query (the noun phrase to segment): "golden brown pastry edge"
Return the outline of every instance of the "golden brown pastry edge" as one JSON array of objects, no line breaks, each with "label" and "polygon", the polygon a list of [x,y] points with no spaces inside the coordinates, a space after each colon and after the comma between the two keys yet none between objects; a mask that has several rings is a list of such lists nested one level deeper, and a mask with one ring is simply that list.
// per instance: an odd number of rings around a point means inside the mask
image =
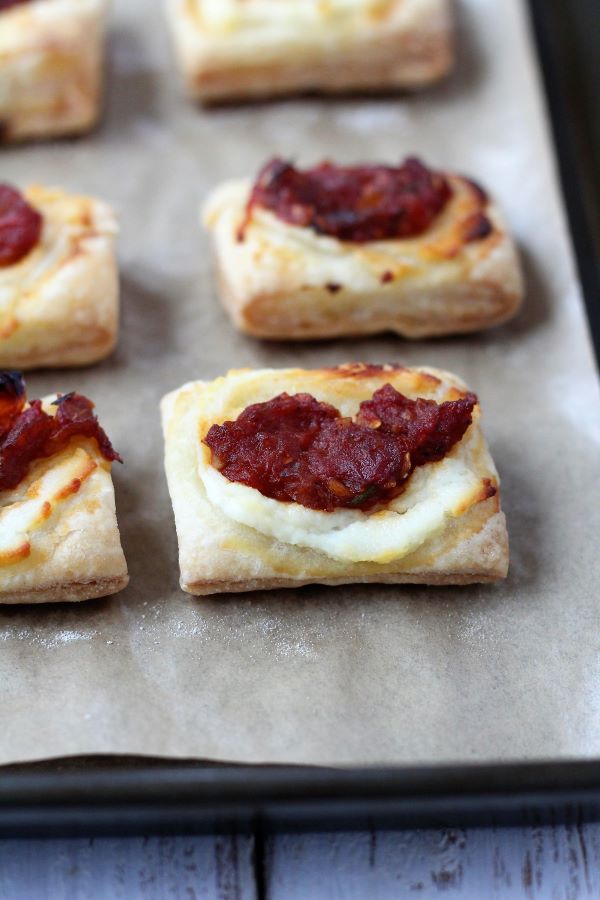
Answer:
[{"label": "golden brown pastry edge", "polygon": [[39,589],[11,592],[0,592],[0,605],[19,604],[35,604],[69,602],[78,602],[110,596],[124,589],[129,583],[129,575],[122,575],[111,578],[104,578],[87,582],[77,582],[51,585]]}]

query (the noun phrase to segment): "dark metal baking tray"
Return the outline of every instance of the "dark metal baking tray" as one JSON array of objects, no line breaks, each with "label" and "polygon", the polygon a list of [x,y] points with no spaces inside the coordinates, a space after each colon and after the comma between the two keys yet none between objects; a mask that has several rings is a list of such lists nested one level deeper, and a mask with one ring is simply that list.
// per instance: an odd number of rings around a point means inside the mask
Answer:
[{"label": "dark metal baking tray", "polygon": [[[0,833],[3,837],[239,830],[260,832],[300,828],[356,828],[557,822],[594,820],[600,817],[600,760],[487,765],[343,770],[265,766],[240,766],[134,758],[94,757],[4,767],[0,772]],[[600,175],[594,164],[600,156],[600,37],[594,0],[548,2],[529,0],[552,121],[570,227],[596,353],[600,357]]]}]

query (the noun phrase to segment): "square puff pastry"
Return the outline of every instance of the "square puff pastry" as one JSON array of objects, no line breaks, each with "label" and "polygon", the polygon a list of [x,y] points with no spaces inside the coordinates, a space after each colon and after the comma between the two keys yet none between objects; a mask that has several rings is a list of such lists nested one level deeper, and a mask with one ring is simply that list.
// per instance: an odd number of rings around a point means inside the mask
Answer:
[{"label": "square puff pastry", "polygon": [[205,101],[242,100],[304,91],[337,92],[422,87],[445,76],[453,65],[453,39],[450,0],[167,0],[167,14],[180,64],[190,97]]},{"label": "square puff pastry", "polygon": [[[221,298],[235,326],[247,334],[268,339],[312,339],[362,335],[391,331],[410,339],[476,331],[502,323],[516,314],[523,300],[523,280],[517,252],[500,210],[476,184],[458,175],[446,174],[453,195],[426,232],[415,237],[357,244],[320,234],[309,228],[288,224],[269,210],[254,205],[240,240],[252,186],[249,181],[230,181],[217,188],[206,202],[202,220],[212,235]],[[478,222],[484,222],[486,234],[473,240],[471,231]]]},{"label": "square puff pastry", "polygon": [[117,226],[113,211],[105,203],[88,197],[69,194],[57,189],[33,186],[24,191],[24,198],[44,217],[40,242],[20,262],[0,268],[0,367],[22,369],[75,366],[93,363],[107,356],[114,347],[118,333],[119,289],[115,245]]},{"label": "square puff pastry", "polygon": [[369,513],[346,509],[325,514],[296,504],[275,501],[248,487],[227,481],[210,463],[210,452],[201,442],[211,425],[235,418],[247,405],[268,400],[282,392],[307,392],[339,409],[344,416],[354,416],[360,403],[388,382],[409,398],[424,397],[440,402],[461,397],[467,388],[452,374],[432,369],[352,364],[335,369],[235,370],[213,382],[192,382],[166,396],[162,402],[166,473],[177,526],[182,589],[200,595],[306,585],[312,583],[331,585],[374,582],[444,585],[495,581],[506,576],[508,564],[508,537],[498,491],[498,476],[479,425],[479,407],[475,408],[473,422],[462,439],[441,462],[423,465],[413,473],[403,494],[382,511]]},{"label": "square puff pastry", "polygon": [[34,0],[28,3],[11,7],[0,13],[0,142],[74,134],[88,131],[97,121],[101,107],[105,34],[108,0]]},{"label": "square puff pastry", "polygon": [[[15,489],[0,491],[0,604],[16,604],[78,601],[107,596],[123,589],[129,580],[117,523],[110,463],[103,458],[95,441],[82,438],[72,440],[64,450],[48,458],[35,461],[24,479]],[[44,411],[52,415],[57,408],[51,405],[55,395],[43,400]]]}]

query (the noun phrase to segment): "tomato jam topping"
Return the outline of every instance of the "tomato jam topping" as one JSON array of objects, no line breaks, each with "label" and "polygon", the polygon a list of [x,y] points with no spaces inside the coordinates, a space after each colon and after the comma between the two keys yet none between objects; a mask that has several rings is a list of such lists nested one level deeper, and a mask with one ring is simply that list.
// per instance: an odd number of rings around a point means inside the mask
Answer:
[{"label": "tomato jam topping", "polygon": [[0,267],[8,266],[18,262],[28,254],[38,243],[41,235],[43,220],[39,212],[30,205],[19,192],[7,185],[0,183]]},{"label": "tomato jam topping", "polygon": [[30,0],[0,0],[0,12],[8,9],[14,6],[21,5],[32,1]]},{"label": "tomato jam topping", "polygon": [[60,396],[55,402],[57,408],[54,417],[43,411],[41,400],[32,400],[26,409],[25,383],[21,374],[16,372],[0,372],[0,491],[17,487],[27,473],[30,465],[35,460],[52,456],[66,447],[71,438],[79,437],[95,439],[101,453],[108,461],[122,461],[99,424],[92,402],[82,395],[71,393]]},{"label": "tomato jam topping", "polygon": [[204,441],[212,452],[212,463],[228,480],[249,486],[278,501],[295,502],[316,510],[329,511],[343,507],[366,510],[391,500],[403,491],[407,480],[417,466],[441,460],[464,435],[471,422],[477,399],[473,394],[441,404],[425,399],[411,400],[386,383],[370,400],[362,403],[355,419],[344,418],[336,408],[305,393],[291,396],[284,393],[269,401],[249,406],[236,420],[211,427]]},{"label": "tomato jam topping", "polygon": [[310,170],[300,171],[288,162],[275,158],[264,166],[252,191],[248,207],[247,221],[256,205],[265,208],[292,225],[311,228],[318,233],[351,242],[364,243],[372,241],[412,237],[423,233],[442,210],[451,196],[451,189],[445,176],[431,170],[416,158],[409,158],[399,167],[373,166],[342,167],[326,162]]}]

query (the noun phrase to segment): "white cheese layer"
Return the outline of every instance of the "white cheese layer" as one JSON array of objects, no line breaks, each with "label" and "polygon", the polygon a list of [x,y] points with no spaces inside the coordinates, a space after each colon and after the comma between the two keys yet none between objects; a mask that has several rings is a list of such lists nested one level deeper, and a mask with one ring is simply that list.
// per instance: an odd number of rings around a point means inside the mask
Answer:
[{"label": "white cheese layer", "polygon": [[448,519],[459,516],[480,492],[480,480],[459,460],[449,458],[422,468],[412,476],[409,491],[388,506],[385,510],[371,514],[347,510],[324,512],[306,508],[296,503],[283,503],[264,496],[256,489],[229,481],[206,461],[206,454],[201,454],[200,476],[210,502],[229,518],[285,543],[307,547],[321,552],[334,559],[351,562],[373,562],[384,564],[408,555],[442,531]]},{"label": "white cheese layer", "polygon": [[0,268],[0,320],[13,311],[18,302],[32,294],[38,285],[46,280],[62,263],[68,255],[70,250],[71,235],[68,225],[64,225],[59,219],[52,216],[45,216],[39,244],[18,263]]},{"label": "white cheese layer", "polygon": [[82,449],[78,449],[70,455],[64,455],[40,477],[31,484],[23,498],[4,506],[0,507],[0,565],[14,562],[29,555],[36,530],[42,528],[60,503],[78,491],[80,485],[92,472],[96,467],[94,460]]}]

